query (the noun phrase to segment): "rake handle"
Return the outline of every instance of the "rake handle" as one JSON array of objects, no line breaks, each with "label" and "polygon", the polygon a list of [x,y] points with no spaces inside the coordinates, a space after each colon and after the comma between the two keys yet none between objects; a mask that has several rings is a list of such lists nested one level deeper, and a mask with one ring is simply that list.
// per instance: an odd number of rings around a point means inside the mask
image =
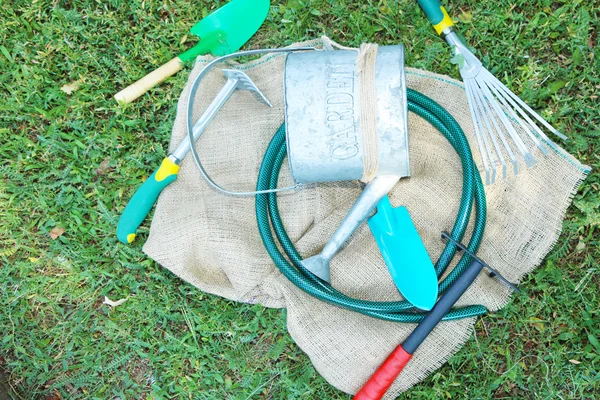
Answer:
[{"label": "rake handle", "polygon": [[435,29],[439,36],[446,28],[453,26],[452,20],[447,13],[445,9],[441,4],[439,0],[417,0],[421,8]]},{"label": "rake handle", "polygon": [[473,282],[484,266],[478,259],[473,259],[468,267],[456,280],[440,298],[434,307],[409,335],[403,343],[396,348],[356,395],[353,400],[376,400],[381,398],[412,357],[412,355],[428,336]]}]

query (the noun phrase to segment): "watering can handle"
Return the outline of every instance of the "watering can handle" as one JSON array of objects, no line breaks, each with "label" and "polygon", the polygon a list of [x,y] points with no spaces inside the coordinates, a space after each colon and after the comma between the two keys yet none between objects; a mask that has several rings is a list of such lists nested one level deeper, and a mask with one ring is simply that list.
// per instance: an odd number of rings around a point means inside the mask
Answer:
[{"label": "watering can handle", "polygon": [[444,30],[454,25],[451,19],[445,9],[441,4],[439,0],[417,0],[421,8],[428,18],[431,23],[438,34],[441,35]]},{"label": "watering can handle", "polygon": [[[230,59],[243,56],[259,55],[269,53],[287,53],[303,51],[319,51],[313,47],[298,47],[296,48],[260,49],[242,51],[222,56],[213,60],[206,65],[194,79],[192,83],[188,94],[187,115],[186,119],[187,131],[187,136],[191,143],[195,142],[193,135],[194,128],[193,117],[193,112],[195,97],[200,83],[210,70],[216,65]],[[225,194],[233,196],[245,197],[254,196],[258,194],[274,193],[284,191],[295,190],[301,187],[301,184],[297,184],[287,187],[260,191],[242,192],[238,192],[224,189],[211,178],[203,166],[195,146],[191,146],[190,151],[197,166],[202,176],[211,187]]]}]

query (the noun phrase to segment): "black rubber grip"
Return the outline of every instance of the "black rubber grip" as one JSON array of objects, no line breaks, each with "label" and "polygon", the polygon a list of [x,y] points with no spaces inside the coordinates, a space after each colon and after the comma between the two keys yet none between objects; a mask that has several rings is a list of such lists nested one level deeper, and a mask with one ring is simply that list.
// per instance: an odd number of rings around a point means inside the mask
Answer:
[{"label": "black rubber grip", "polygon": [[418,325],[402,344],[402,346],[407,353],[413,354],[420,345],[442,319],[451,309],[458,300],[472,283],[483,268],[483,264],[477,260],[473,260],[469,266],[448,289],[438,301],[430,312]]}]

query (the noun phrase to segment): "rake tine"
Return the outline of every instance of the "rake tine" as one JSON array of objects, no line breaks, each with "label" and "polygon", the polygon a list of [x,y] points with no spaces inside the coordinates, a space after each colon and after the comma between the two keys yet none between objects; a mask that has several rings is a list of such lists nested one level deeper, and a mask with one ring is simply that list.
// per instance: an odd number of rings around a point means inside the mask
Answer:
[{"label": "rake tine", "polygon": [[[495,150],[499,157],[499,160],[502,166],[502,171],[503,179],[507,179],[507,167],[506,162],[499,145],[495,137],[494,132],[499,136],[507,150],[508,154],[511,159],[513,164],[513,169],[517,165],[515,156],[509,146],[503,133],[497,125],[495,119],[492,119],[493,128],[490,124],[490,121],[486,112],[482,112],[485,124],[492,140]],[[477,106],[480,110],[485,111],[486,107],[484,104],[484,99],[482,99],[480,91],[477,91],[474,96]]]},{"label": "rake tine", "polygon": [[[528,147],[529,141],[525,144],[525,136],[519,129],[524,130],[528,137],[546,156],[548,152],[547,145],[556,149],[559,147],[542,131],[542,126],[562,139],[566,140],[566,136],[559,132],[528,106],[487,70],[483,66],[481,62],[453,30],[451,19],[443,19],[447,25],[441,27],[435,24],[436,30],[446,41],[454,51],[454,55],[461,55],[463,59],[458,69],[465,84],[469,106],[476,132],[479,148],[486,171],[486,182],[489,182],[490,164],[491,159],[493,171],[492,180],[495,181],[496,163],[487,135],[490,136],[499,161],[503,168],[503,175],[506,179],[506,163],[503,152],[497,140],[496,134],[500,137],[506,153],[512,161],[514,173],[518,174],[518,163],[511,146],[515,146],[521,154],[528,168],[532,167],[537,162]],[[513,143],[508,144],[511,138]]]},{"label": "rake tine", "polygon": [[516,157],[508,143],[506,136],[503,129],[501,127],[503,121],[499,121],[494,112],[494,108],[490,104],[489,100],[483,95],[483,90],[478,90],[478,95],[483,108],[484,104],[487,110],[488,110],[487,114],[489,119],[493,125],[497,134],[500,138],[511,160],[513,166],[513,170],[514,174],[518,174],[518,166]]},{"label": "rake tine", "polygon": [[[498,90],[497,84],[499,81],[490,73],[486,71],[489,76],[486,76],[489,88],[493,93],[502,103],[507,113],[509,113],[511,118],[517,121],[530,138],[543,153],[544,155],[548,155],[548,151],[533,133],[533,130],[514,112],[516,111],[527,119],[530,125],[534,126],[539,132],[539,129],[515,102],[510,97],[506,97],[503,93]],[[511,105],[507,104],[507,100]]]},{"label": "rake tine", "polygon": [[499,81],[495,78],[496,87],[505,94],[505,98],[514,101],[517,103],[514,107],[522,115],[538,134],[548,144],[556,150],[557,146],[541,129],[529,116],[525,111],[530,112],[538,121],[543,122],[545,127],[550,127],[552,132],[553,133],[560,138],[567,141],[567,137],[555,129],[550,125],[540,116],[528,107],[524,110],[520,106],[522,102],[517,96],[504,85]]},{"label": "rake tine", "polygon": [[535,164],[536,161],[527,148],[523,141],[520,137],[500,106],[494,97],[487,85],[487,82],[484,75],[481,79],[478,80],[484,95],[493,109],[497,118],[501,121],[503,126],[508,132],[510,136],[517,146],[524,158],[528,168]]},{"label": "rake tine", "polygon": [[563,134],[557,130],[544,119],[517,96],[511,91],[507,87],[494,77],[499,85],[500,85],[505,93],[512,98],[515,102],[519,104],[519,106],[528,112],[552,133],[563,140],[568,140],[568,137]]},{"label": "rake tine", "polygon": [[[531,139],[535,142],[537,146],[542,152],[545,156],[549,154],[547,149],[542,143],[534,134],[534,132],[538,133],[539,128],[537,125],[533,124],[533,125],[529,122],[522,121],[522,125],[528,134]],[[515,108],[518,112],[521,108]],[[550,142],[548,143],[552,144],[554,143]]]},{"label": "rake tine", "polygon": [[488,157],[494,164],[493,154],[492,156],[485,133],[485,129],[482,125],[476,103],[473,96],[472,79],[464,79],[467,97],[467,101],[470,109],[471,115],[474,116],[474,128],[477,141],[485,171],[486,171],[486,185],[494,183],[496,174],[495,167],[493,170],[490,182],[490,166],[488,161]]}]

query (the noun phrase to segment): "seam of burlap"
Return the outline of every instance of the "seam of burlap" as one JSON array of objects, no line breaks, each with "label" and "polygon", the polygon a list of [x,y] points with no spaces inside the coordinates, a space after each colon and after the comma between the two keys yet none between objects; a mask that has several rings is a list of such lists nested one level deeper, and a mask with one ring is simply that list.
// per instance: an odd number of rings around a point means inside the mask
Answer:
[{"label": "seam of burlap", "polygon": [[[183,160],[177,181],[167,187],[159,198],[144,251],[152,258],[177,275],[204,291],[234,300],[262,304],[269,307],[287,307],[287,325],[289,333],[310,358],[318,372],[334,386],[345,392],[354,393],[415,326],[378,320],[322,302],[301,291],[283,277],[267,254],[257,231],[254,199],[225,196],[210,188],[200,175],[191,157]],[[511,281],[518,282],[539,264],[558,239],[567,208],[589,169],[564,151],[555,149],[546,158],[537,149],[533,152],[539,164],[528,170],[522,162],[519,175],[486,187],[488,222],[478,255]],[[226,64],[244,70],[273,104],[273,108],[264,107],[248,93],[236,92],[211,123],[196,145],[209,173],[219,183],[237,190],[251,190],[255,184],[258,169],[269,140],[283,121],[283,72],[285,55],[268,55],[244,65],[233,62]],[[402,179],[390,194],[392,204],[407,207],[432,259],[437,259],[444,246],[440,239],[440,230],[451,230],[460,198],[462,179],[460,161],[447,141],[425,121],[409,113],[411,177]],[[354,181],[317,185],[308,189],[278,195],[278,205],[288,233],[301,255],[310,256],[320,251],[361,191],[361,186]],[[331,277],[333,286],[352,297],[388,301],[400,298],[367,225],[363,224],[332,261]],[[475,318],[441,323],[426,340],[384,398],[392,398],[420,381],[450,358],[471,335]],[[473,149],[477,148],[465,95],[460,82],[437,74],[408,68],[406,72],[407,86],[429,96],[449,111],[464,129]],[[510,291],[496,280],[482,273],[459,301],[459,305],[482,304],[493,312],[510,301]],[[190,83],[212,57],[200,57],[181,95],[171,141],[171,150],[185,137],[185,116]],[[201,85],[195,100],[194,115],[198,117],[225,81],[218,68],[209,73]],[[325,38],[295,45],[311,45],[327,49],[347,49]],[[293,182],[285,164],[278,184],[285,185]],[[481,161],[476,149],[473,153],[479,166]]]}]

